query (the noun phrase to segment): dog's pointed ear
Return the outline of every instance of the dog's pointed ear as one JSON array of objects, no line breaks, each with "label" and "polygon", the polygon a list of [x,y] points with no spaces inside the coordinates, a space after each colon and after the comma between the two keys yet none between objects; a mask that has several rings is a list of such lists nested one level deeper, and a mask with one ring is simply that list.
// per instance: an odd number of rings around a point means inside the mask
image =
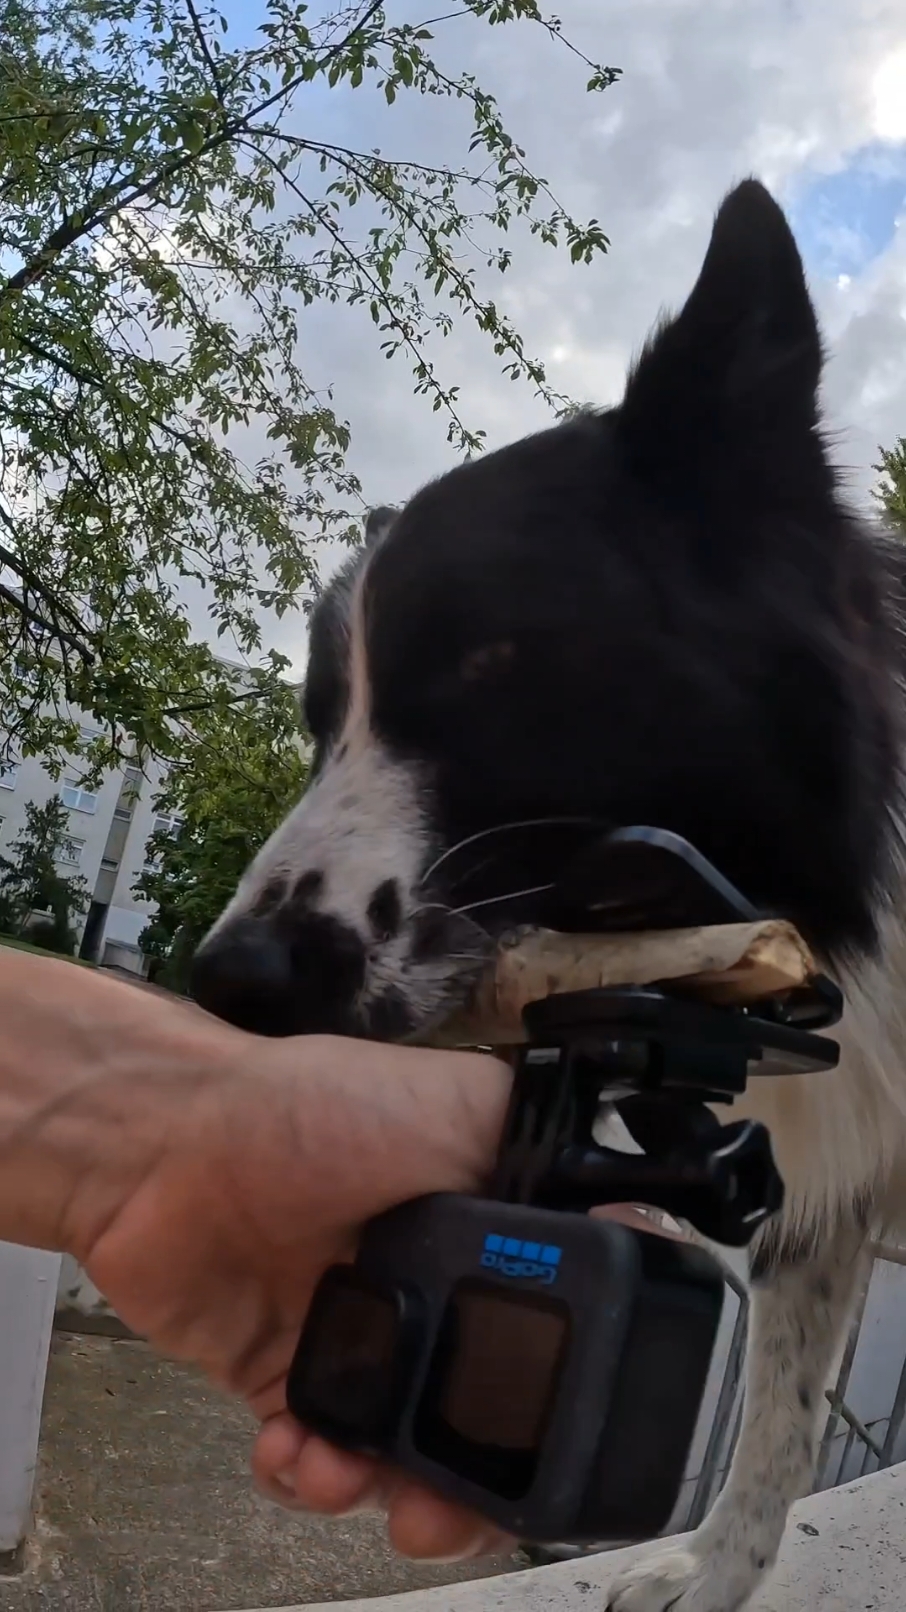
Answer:
[{"label": "dog's pointed ear", "polygon": [[692,478],[699,488],[706,482],[736,480],[750,469],[763,482],[774,473],[782,480],[809,441],[821,452],[816,428],[822,357],[820,337],[799,253],[783,211],[759,182],[747,179],[727,196],[717,214],[701,273],[682,311],[654,334],[631,373],[617,424],[633,465],[650,480]]},{"label": "dog's pointed ear", "polygon": [[388,506],[379,506],[368,511],[364,525],[364,541],[366,547],[371,547],[380,542],[389,530],[398,515],[398,510]]}]

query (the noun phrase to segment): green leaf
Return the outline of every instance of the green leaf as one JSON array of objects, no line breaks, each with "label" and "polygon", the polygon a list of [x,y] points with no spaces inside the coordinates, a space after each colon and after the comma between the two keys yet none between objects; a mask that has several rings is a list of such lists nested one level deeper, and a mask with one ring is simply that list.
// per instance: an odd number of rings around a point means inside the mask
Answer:
[{"label": "green leaf", "polygon": [[175,125],[178,141],[193,155],[198,153],[204,146],[207,135],[206,127],[198,118],[188,117],[178,120]]}]

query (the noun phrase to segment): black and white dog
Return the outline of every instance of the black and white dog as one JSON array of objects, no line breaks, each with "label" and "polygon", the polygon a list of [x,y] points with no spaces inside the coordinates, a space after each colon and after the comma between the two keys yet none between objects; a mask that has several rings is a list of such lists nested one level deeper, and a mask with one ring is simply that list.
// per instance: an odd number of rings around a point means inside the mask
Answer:
[{"label": "black and white dog", "polygon": [[543,884],[559,825],[651,823],[686,835],[763,909],[793,919],[842,982],[848,1003],[838,1072],[755,1083],[745,1106],[769,1126],[788,1191],[786,1210],[753,1254],[754,1310],[745,1419],[731,1478],[713,1511],[686,1549],[661,1543],[612,1590],[613,1612],[735,1612],[773,1564],[791,1502],[809,1486],[819,1409],[870,1231],[906,1212],[906,946],[902,885],[902,575],[896,545],[860,527],[843,503],[819,428],[820,340],[797,249],[782,213],[759,183],[743,182],[721,206],[701,274],[681,314],[660,326],[635,365],[619,408],[584,415],[455,470],[421,490],[399,514],[383,512],[370,522],[370,543],[324,595],[313,623],[304,712],[316,745],[315,782],[259,855],[197,957],[196,995],[207,1008],[271,1035],[321,1030],[401,1039],[444,1015],[465,992],[492,931],[514,911],[501,897]]}]

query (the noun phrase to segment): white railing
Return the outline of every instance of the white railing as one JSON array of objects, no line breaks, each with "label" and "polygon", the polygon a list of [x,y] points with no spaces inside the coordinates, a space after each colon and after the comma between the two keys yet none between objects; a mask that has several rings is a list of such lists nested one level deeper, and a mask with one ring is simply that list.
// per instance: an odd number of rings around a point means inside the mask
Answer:
[{"label": "white railing", "polygon": [[0,1564],[15,1560],[29,1531],[46,1371],[56,1299],[60,1256],[0,1242]]}]

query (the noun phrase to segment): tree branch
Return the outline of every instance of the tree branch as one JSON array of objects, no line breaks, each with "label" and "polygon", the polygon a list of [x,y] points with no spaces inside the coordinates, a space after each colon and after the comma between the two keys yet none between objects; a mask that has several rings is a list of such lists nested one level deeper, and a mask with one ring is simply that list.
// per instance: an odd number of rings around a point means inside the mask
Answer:
[{"label": "tree branch", "polygon": [[32,608],[21,595],[0,582],[0,599],[6,600],[20,616],[45,631],[53,638],[67,645],[83,656],[87,653],[84,646],[71,634],[67,632]]},{"label": "tree branch", "polygon": [[223,125],[217,134],[210,137],[197,152],[184,151],[160,167],[152,177],[140,183],[135,171],[113,185],[105,187],[94,200],[89,211],[68,216],[47,238],[34,256],[0,286],[0,301],[24,290],[38,280],[62,252],[100,224],[106,224],[122,209],[157,191],[160,186],[196,161],[218,149],[246,129],[247,117],[243,117]]},{"label": "tree branch", "polygon": [[193,0],[186,0],[187,8],[199,47],[210,72],[216,95],[221,108],[225,110],[225,90],[214,58],[206,38],[202,24]]},{"label": "tree branch", "polygon": [[[297,74],[279,89],[240,116],[223,122],[217,132],[210,134],[196,152],[185,150],[161,166],[153,176],[140,182],[135,171],[102,190],[84,213],[77,212],[67,217],[45,240],[36,253],[0,286],[0,302],[26,289],[41,277],[61,253],[100,225],[106,224],[121,210],[152,194],[182,171],[243,133],[254,133],[253,122],[275,105],[284,101],[312,77],[309,69]],[[362,31],[384,4],[384,0],[374,1],[342,39],[317,61],[315,71],[320,74]]]},{"label": "tree branch", "polygon": [[213,698],[183,705],[176,705],[164,708],[161,714],[165,717],[176,717],[194,714],[213,709],[222,702],[230,706],[245,702],[262,699],[274,693],[273,688],[265,687],[235,695],[227,696],[225,703]]},{"label": "tree branch", "polygon": [[13,340],[32,356],[41,361],[52,365],[77,383],[97,387],[104,384],[103,378],[99,373],[81,369],[59,354],[47,349],[17,329],[13,335]]},{"label": "tree branch", "polygon": [[[408,226],[421,240],[429,261],[441,268],[456,288],[461,304],[470,309],[480,325],[491,309],[476,293],[468,277],[456,264],[451,254],[444,256],[436,243],[432,242],[419,215],[402,194],[396,195],[381,186],[379,178],[363,172],[338,148],[334,148],[330,158],[367,188],[373,196],[379,196],[402,216]],[[495,334],[505,351],[510,353],[543,394],[560,407],[570,400],[550,387],[541,364],[526,357],[521,341],[508,325],[497,318]]]},{"label": "tree branch", "polygon": [[[382,8],[386,0],[374,0],[363,15],[337,44],[326,51],[316,64],[316,72],[320,73],[349,46],[358,34],[362,32],[374,15]],[[304,84],[311,81],[311,74],[306,71],[297,75],[246,115],[246,126],[279,102],[285,99]]]},{"label": "tree branch", "polygon": [[283,181],[293,192],[334,242],[335,246],[352,265],[355,272],[366,280],[376,300],[383,309],[392,327],[418,367],[418,379],[424,378],[427,387],[446,409],[463,442],[475,446],[476,440],[459,415],[451,397],[436,378],[431,364],[406,326],[389,304],[385,291],[378,280],[362,263],[331,219],[302,190],[291,177],[277,169]]},{"label": "tree branch", "polygon": [[422,174],[427,178],[438,180],[455,179],[467,184],[476,185],[479,177],[465,169],[451,169],[402,158],[392,158],[381,153],[379,157],[373,152],[367,152],[325,141],[313,140],[286,132],[275,127],[266,129],[267,136],[294,149],[339,160],[344,159],[353,159],[364,164],[382,165],[389,169],[400,169]]},{"label": "tree branch", "polygon": [[[62,615],[84,638],[80,643],[73,638],[73,645],[88,665],[94,661],[94,651],[90,646],[92,635],[75,611],[54,596],[37,575],[15,552],[0,543],[0,562],[18,575],[24,584],[43,601],[51,613],[53,620]],[[15,538],[15,526],[0,506],[0,520]]]}]

